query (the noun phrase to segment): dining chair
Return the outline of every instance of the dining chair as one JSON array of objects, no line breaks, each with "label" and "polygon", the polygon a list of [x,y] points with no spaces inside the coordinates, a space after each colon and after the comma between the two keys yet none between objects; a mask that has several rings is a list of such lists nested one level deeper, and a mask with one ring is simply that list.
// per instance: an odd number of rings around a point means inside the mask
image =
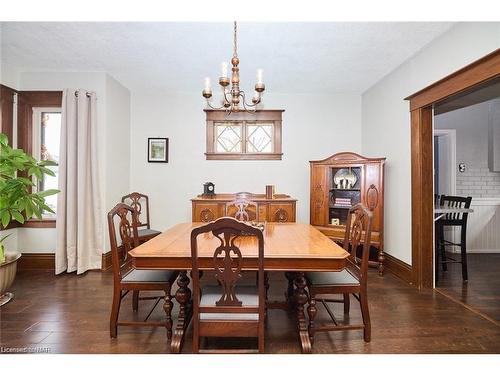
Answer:
[{"label": "dining chair", "polygon": [[[447,264],[452,263],[461,263],[462,269],[462,277],[464,282],[467,282],[468,278],[467,262],[466,243],[468,213],[447,213],[435,222],[436,233],[436,276],[438,272],[438,265],[441,264],[443,271],[447,271]],[[457,208],[470,208],[472,197],[466,197],[441,195],[440,199],[440,207]],[[460,242],[456,243],[451,241],[445,240],[444,235],[444,229],[447,227],[460,227]],[[460,247],[461,260],[459,261],[447,255],[446,250],[446,246],[456,247]]]},{"label": "dining chair", "polygon": [[[171,313],[173,306],[171,288],[178,275],[177,271],[157,270],[141,270],[133,268],[128,252],[139,244],[137,225],[137,211],[123,203],[118,203],[108,214],[108,225],[112,260],[113,278],[113,299],[110,317],[110,337],[116,338],[118,326],[166,326],[168,340],[172,335],[172,323]],[[139,300],[157,300],[144,321],[119,321],[119,313],[122,300],[130,291],[133,291],[132,310],[138,312]],[[166,314],[166,320],[159,322],[147,322],[148,319],[162,298],[164,301],[163,308]],[[139,291],[163,291],[165,296],[140,297]],[[118,244],[117,230],[122,243]]]},{"label": "dining chair", "polygon": [[129,194],[122,197],[121,202],[129,205],[135,209],[137,213],[139,243],[145,242],[161,233],[161,231],[155,230],[150,228],[149,200],[148,196],[137,192],[133,192]]},{"label": "dining chair", "polygon": [[[367,294],[367,282],[371,231],[373,212],[361,204],[354,206],[349,210],[346,225],[343,247],[350,254],[347,260],[347,265],[345,269],[339,272],[309,272],[305,273],[309,299],[309,305],[307,310],[309,318],[308,330],[312,344],[316,331],[329,331],[363,329],[365,342],[369,342],[371,338],[371,330]],[[328,303],[343,303],[344,315],[348,315],[350,310],[350,297],[351,293],[360,303],[363,324],[339,324]],[[317,312],[316,303],[321,301],[333,323],[317,325],[315,319]],[[361,258],[357,257],[357,248],[362,245]],[[344,298],[338,299],[330,298],[329,296],[339,294]]]},{"label": "dining chair", "polygon": [[[200,350],[200,337],[258,337],[258,353],[264,353],[265,299],[264,272],[264,243],[263,234],[261,230],[229,217],[223,217],[206,225],[193,229],[191,235],[192,272],[193,288],[193,352],[242,352],[242,350]],[[249,243],[256,248],[258,256],[258,285],[247,285],[243,286],[238,283],[242,276],[242,265],[244,257],[239,247],[242,243]],[[213,271],[214,279],[213,285],[200,286],[200,268],[199,253],[208,251],[211,255],[213,250],[204,248],[199,252],[198,243],[199,236],[206,240],[208,235],[219,239],[213,252],[213,264],[209,269]],[[204,284],[207,284],[207,274],[204,278]],[[255,350],[248,350],[245,352],[255,352]]]},{"label": "dining chair", "polygon": [[256,221],[258,216],[258,207],[256,203],[248,199],[247,194],[249,193],[238,193],[233,201],[226,203],[226,216],[234,217],[236,219],[242,221]]},{"label": "dining chair", "polygon": [[[252,194],[247,192],[240,192],[235,194],[236,195],[236,199],[226,204],[226,216],[233,217],[240,221],[246,222],[253,221],[257,221],[258,213],[258,204],[248,199]],[[266,290],[266,301],[269,288],[269,276],[266,271],[264,274],[264,279]],[[258,282],[258,275],[256,275],[256,282]]]}]

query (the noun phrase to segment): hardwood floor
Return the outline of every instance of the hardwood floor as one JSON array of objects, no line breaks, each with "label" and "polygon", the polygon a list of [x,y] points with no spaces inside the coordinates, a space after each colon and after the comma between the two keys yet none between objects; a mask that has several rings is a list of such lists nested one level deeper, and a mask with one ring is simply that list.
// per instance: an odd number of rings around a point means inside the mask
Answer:
[{"label": "hardwood floor", "polygon": [[[15,300],[0,309],[0,346],[4,348],[41,348],[52,353],[165,353],[169,351],[164,328],[119,327],[117,340],[109,338],[109,313],[111,305],[112,276],[110,272],[89,272],[83,276],[69,275],[54,276],[50,271],[19,271],[12,290],[15,294]],[[361,331],[327,332],[316,334],[313,353],[500,353],[500,327],[436,292],[428,291],[420,292],[388,273],[383,277],[379,277],[376,270],[370,270],[368,294],[372,324],[372,342],[364,343]],[[293,315],[282,310],[270,310],[266,335],[266,353],[301,353]],[[282,299],[286,284],[283,273],[271,274],[270,299]],[[137,314],[132,313],[132,296],[127,296],[124,300],[121,311],[122,317],[131,318],[135,315],[139,319],[146,315],[151,302],[142,303]],[[353,301],[351,307],[351,321],[361,320],[358,304]],[[191,349],[191,328],[182,352],[189,353]],[[150,319],[163,317],[162,307],[158,305]],[[327,318],[326,312],[320,306],[317,320]],[[218,345],[219,341],[211,339],[209,345]],[[334,310],[341,317],[341,305]],[[174,310],[175,321],[178,307],[176,303]]]},{"label": "hardwood floor", "polygon": [[[448,271],[444,272],[440,269],[438,288],[447,295],[485,314],[500,323],[500,254],[468,254],[467,258],[469,282],[462,283],[461,264],[448,264]],[[449,254],[449,256],[459,259],[461,254]]]}]

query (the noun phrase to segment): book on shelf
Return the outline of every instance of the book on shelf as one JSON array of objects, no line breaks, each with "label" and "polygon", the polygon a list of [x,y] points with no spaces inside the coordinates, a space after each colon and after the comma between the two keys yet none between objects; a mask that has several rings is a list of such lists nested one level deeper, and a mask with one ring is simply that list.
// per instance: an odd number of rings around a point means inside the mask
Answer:
[{"label": "book on shelf", "polygon": [[335,198],[334,203],[335,206],[344,207],[350,207],[352,206],[352,202],[350,198]]}]

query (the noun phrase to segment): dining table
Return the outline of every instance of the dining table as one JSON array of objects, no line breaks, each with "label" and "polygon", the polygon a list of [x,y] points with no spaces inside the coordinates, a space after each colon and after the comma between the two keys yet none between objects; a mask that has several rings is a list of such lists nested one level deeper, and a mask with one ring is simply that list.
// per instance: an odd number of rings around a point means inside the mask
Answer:
[{"label": "dining table", "polygon": [[[344,270],[349,253],[310,224],[296,223],[276,223],[266,222],[263,229],[264,241],[264,271],[284,271],[288,281],[285,301],[270,302],[267,308],[292,308],[296,311],[298,335],[303,353],[310,353],[312,348],[305,316],[305,306],[308,300],[304,273],[308,271],[339,271]],[[130,251],[133,266],[138,269],[154,269],[179,270],[177,282],[178,288],[174,296],[179,305],[178,319],[171,339],[171,353],[180,353],[192,313],[191,293],[188,274],[192,267],[191,244],[191,230],[207,223],[188,222],[176,225]],[[213,270],[214,251],[221,243],[210,232],[198,237],[198,256],[200,270]],[[242,253],[242,270],[258,270],[258,252],[256,236],[243,236],[238,239],[237,245]]]}]

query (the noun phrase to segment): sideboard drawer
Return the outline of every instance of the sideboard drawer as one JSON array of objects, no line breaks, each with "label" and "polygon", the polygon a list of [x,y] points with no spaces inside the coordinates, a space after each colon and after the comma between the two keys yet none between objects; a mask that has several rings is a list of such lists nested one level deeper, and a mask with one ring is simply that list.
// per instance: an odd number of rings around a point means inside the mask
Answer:
[{"label": "sideboard drawer", "polygon": [[216,203],[198,203],[195,205],[193,205],[192,216],[192,222],[209,222],[214,220],[225,215],[224,210],[224,205]]}]

